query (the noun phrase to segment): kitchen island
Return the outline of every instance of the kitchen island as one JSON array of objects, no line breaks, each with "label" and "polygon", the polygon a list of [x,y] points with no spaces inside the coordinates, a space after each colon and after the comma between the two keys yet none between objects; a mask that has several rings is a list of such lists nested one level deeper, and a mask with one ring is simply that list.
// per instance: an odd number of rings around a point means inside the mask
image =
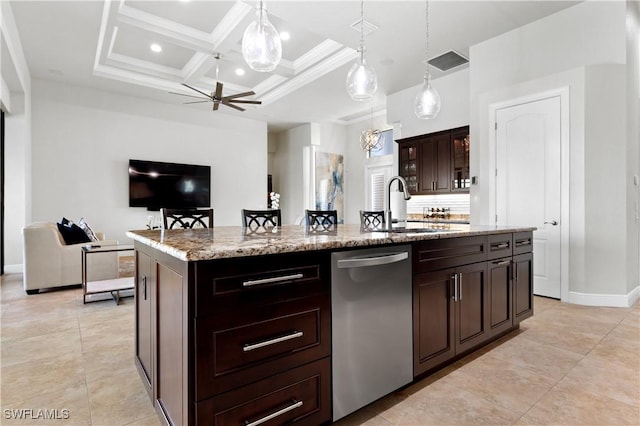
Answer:
[{"label": "kitchen island", "polygon": [[167,424],[241,424],[252,425],[291,422],[314,425],[332,422],[331,343],[331,253],[358,249],[403,245],[411,246],[413,318],[413,376],[416,380],[518,327],[520,322],[533,314],[531,233],[534,227],[504,228],[457,225],[433,228],[427,224],[410,224],[410,230],[364,232],[356,225],[340,225],[334,230],[314,233],[301,226],[285,226],[269,232],[252,232],[237,226],[208,229],[128,232],[136,248],[136,364],[160,418]]}]

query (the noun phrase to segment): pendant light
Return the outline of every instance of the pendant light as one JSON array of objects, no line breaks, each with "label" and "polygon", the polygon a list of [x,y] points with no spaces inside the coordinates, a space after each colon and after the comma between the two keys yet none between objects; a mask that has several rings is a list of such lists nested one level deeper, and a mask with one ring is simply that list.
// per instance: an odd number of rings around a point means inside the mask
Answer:
[{"label": "pendant light", "polygon": [[263,1],[259,0],[257,8],[256,19],[247,28],[244,33],[242,41],[242,52],[245,60],[252,70],[262,72],[269,72],[274,70],[280,61],[282,56],[282,44],[279,34],[268,18],[266,8]]},{"label": "pendant light", "polygon": [[365,101],[371,99],[377,89],[377,76],[375,70],[371,66],[367,64],[365,56],[366,50],[364,43],[364,0],[361,0],[361,8],[360,31],[361,35],[360,42],[360,46],[358,50],[359,56],[349,71],[347,76],[346,85],[347,91],[352,99],[356,101]]},{"label": "pendant light", "polygon": [[360,137],[360,143],[361,149],[368,153],[380,151],[382,148],[381,132],[377,129],[373,129],[373,106],[371,106],[370,125],[369,129],[363,130]]},{"label": "pendant light", "polygon": [[426,58],[424,61],[426,68],[424,76],[424,85],[415,97],[414,106],[414,111],[417,117],[423,119],[431,119],[436,117],[440,110],[441,106],[440,94],[435,90],[431,84],[431,77],[429,71],[429,2],[427,0],[425,10],[426,32],[426,49],[425,54]]}]

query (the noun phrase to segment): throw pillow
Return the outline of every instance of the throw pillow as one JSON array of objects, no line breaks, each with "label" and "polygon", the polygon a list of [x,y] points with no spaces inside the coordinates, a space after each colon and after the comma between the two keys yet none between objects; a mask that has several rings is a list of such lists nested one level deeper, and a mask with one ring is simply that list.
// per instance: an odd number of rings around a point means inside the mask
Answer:
[{"label": "throw pillow", "polygon": [[92,241],[98,241],[98,239],[95,233],[83,217],[78,222],[77,224],[85,233],[90,239]]},{"label": "throw pillow", "polygon": [[75,224],[71,222],[67,225],[60,223],[57,224],[58,229],[67,245],[82,243],[91,242],[91,240],[83,230]]}]

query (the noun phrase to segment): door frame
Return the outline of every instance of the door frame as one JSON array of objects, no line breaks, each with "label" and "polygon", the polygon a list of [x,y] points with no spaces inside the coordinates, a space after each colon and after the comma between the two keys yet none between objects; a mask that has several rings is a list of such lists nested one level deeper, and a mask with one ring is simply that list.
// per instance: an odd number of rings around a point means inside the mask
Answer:
[{"label": "door frame", "polygon": [[490,197],[489,208],[490,218],[496,218],[497,190],[496,186],[497,182],[496,176],[497,162],[496,156],[497,152],[497,136],[496,127],[498,110],[555,97],[560,97],[560,192],[561,199],[560,204],[560,287],[561,301],[568,302],[570,273],[569,264],[570,216],[570,86],[563,86],[551,90],[534,93],[490,104],[488,117],[489,123],[489,179]]}]

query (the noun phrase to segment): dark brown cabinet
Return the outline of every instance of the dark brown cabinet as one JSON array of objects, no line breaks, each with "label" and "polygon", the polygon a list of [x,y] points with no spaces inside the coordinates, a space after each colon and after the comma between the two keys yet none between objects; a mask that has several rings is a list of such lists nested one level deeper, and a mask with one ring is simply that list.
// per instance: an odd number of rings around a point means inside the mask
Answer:
[{"label": "dark brown cabinet", "polygon": [[487,300],[486,261],[422,274],[414,276],[414,376],[417,376],[441,364],[454,356],[480,344],[489,337],[486,306]]},{"label": "dark brown cabinet", "polygon": [[316,425],[331,421],[331,351],[330,252],[310,252],[189,262],[185,262],[136,242],[136,364],[162,422],[171,425],[203,424],[210,425],[250,424],[289,424]]},{"label": "dark brown cabinet", "polygon": [[399,163],[400,175],[403,176],[406,182],[410,193],[418,193],[418,177],[417,173],[418,169],[418,144],[414,142],[408,142],[399,146]]},{"label": "dark brown cabinet", "polygon": [[455,356],[481,344],[490,337],[488,321],[487,240],[485,236],[424,241],[413,245],[414,298],[414,377],[424,373],[444,363]]},{"label": "dark brown cabinet", "polygon": [[399,146],[399,175],[406,179],[409,191],[413,194],[436,194],[456,192],[468,192],[470,187],[469,164],[469,126],[398,140]]},{"label": "dark brown cabinet", "polygon": [[146,389],[150,396],[152,396],[152,373],[153,369],[152,360],[152,294],[151,257],[137,249],[135,253],[136,259],[136,280],[135,293],[136,315],[136,339],[135,343],[136,355],[136,365],[141,374]]},{"label": "dark brown cabinet", "polygon": [[418,376],[443,365],[455,358],[476,348],[517,327],[520,321],[533,315],[533,256],[531,250],[531,232],[516,233],[501,233],[485,236],[431,240],[413,244],[414,376]]},{"label": "dark brown cabinet", "polygon": [[511,279],[512,271],[512,262],[511,257],[493,260],[488,262],[489,290],[489,301],[490,329],[492,335],[498,335],[509,329],[513,326],[513,322],[512,283]]},{"label": "dark brown cabinet", "polygon": [[458,130],[452,131],[450,136],[451,160],[451,192],[468,192],[470,187],[470,167],[469,150],[470,144],[469,127]]},{"label": "dark brown cabinet", "polygon": [[196,403],[196,424],[216,426],[265,424],[270,425],[293,424],[316,426],[325,423],[331,418],[330,406],[331,394],[330,379],[331,358],[324,358],[317,361],[297,367],[244,387],[238,388],[212,398]]},{"label": "dark brown cabinet", "polygon": [[433,193],[450,192],[449,180],[450,178],[450,138],[449,134],[439,134],[435,136],[426,138],[420,142],[420,146],[419,187],[420,191],[426,193]]}]

